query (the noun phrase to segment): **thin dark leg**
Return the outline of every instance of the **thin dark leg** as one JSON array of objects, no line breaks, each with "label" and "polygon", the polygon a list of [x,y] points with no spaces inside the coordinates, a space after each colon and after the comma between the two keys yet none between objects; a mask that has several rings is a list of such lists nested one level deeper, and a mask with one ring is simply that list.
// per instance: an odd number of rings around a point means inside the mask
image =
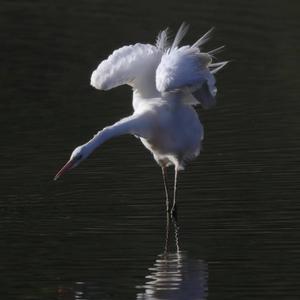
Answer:
[{"label": "thin dark leg", "polygon": [[170,225],[169,227],[170,221],[170,216],[168,212],[167,211],[166,218],[167,218],[166,221],[166,230],[165,245],[164,254],[166,255],[168,252],[169,237],[170,231]]},{"label": "thin dark leg", "polygon": [[173,203],[171,213],[172,211],[172,215],[177,221],[177,214],[176,197],[177,183],[178,169],[176,166],[175,168],[174,185],[173,199]]},{"label": "thin dark leg", "polygon": [[174,230],[174,236],[176,248],[176,252],[178,253],[180,252],[179,241],[179,235],[178,230],[179,232],[179,227],[177,223],[177,219],[176,217],[172,218],[174,217],[171,218]]},{"label": "thin dark leg", "polygon": [[165,167],[160,168],[162,169],[163,180],[165,192],[166,200],[166,209],[168,213],[169,210],[169,203],[168,190],[166,180]]}]

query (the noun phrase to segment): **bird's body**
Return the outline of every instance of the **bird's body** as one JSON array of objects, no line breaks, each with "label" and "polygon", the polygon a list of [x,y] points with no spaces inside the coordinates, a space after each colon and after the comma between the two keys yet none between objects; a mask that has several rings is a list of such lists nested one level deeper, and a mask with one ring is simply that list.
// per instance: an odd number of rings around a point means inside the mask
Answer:
[{"label": "bird's body", "polygon": [[187,30],[187,26],[183,24],[177,33],[171,46],[168,42],[167,30],[160,32],[155,45],[145,44],[137,44],[123,47],[115,51],[105,60],[101,62],[91,77],[91,85],[98,89],[107,90],[123,84],[131,86],[133,90],[133,114],[98,132],[90,141],[74,150],[69,161],[58,174],[55,178],[59,177],[67,170],[77,165],[108,139],[124,134],[131,134],[139,138],[146,148],[151,151],[156,161],[161,167],[163,172],[167,202],[168,208],[168,197],[164,169],[173,164],[175,168],[175,177],[173,209],[175,205],[176,182],[178,170],[183,169],[186,162],[195,158],[199,154],[203,137],[203,127],[193,106],[199,104],[208,109],[215,104],[216,91],[214,74],[228,62],[212,63],[212,55],[216,50],[205,53],[200,51],[200,47],[208,38],[210,31],[191,46],[178,46]]},{"label": "bird's body", "polygon": [[[202,138],[203,140],[203,129],[197,114],[193,107],[179,101],[170,103],[154,99],[148,103],[143,105],[143,114],[148,115],[151,123],[149,127],[149,132],[146,137],[141,137],[141,141],[147,149],[149,149],[157,163],[162,167],[166,167],[173,165],[179,169],[183,169],[185,162],[194,158],[199,154]],[[139,114],[139,109],[135,113]]]}]

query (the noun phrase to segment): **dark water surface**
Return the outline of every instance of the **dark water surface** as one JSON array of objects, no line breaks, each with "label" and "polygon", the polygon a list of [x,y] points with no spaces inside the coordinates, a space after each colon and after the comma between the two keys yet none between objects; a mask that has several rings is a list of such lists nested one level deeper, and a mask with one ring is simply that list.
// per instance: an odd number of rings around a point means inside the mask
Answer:
[{"label": "dark water surface", "polygon": [[[124,299],[300,299],[300,215],[299,152],[300,148],[299,59],[299,1],[152,1],[104,1],[100,0],[74,1],[48,1],[2,0],[0,5],[1,63],[1,134],[0,267],[0,299],[100,299],[107,300]],[[232,63],[217,76],[219,93],[217,108],[210,111],[198,110],[205,127],[204,150],[200,157],[188,167],[186,172],[180,173],[178,194],[179,218],[177,225],[166,219],[161,174],[150,155],[135,138],[128,136],[109,141],[86,162],[59,181],[52,182],[54,174],[68,158],[74,147],[85,142],[100,129],[131,113],[131,90],[124,86],[108,92],[99,92],[89,86],[89,76],[96,65],[116,48],[128,43],[153,41],[158,31],[168,25],[175,29],[184,20],[192,24],[186,42],[192,42],[212,26],[216,27],[214,39],[208,44],[207,50],[226,43],[227,50],[217,56],[221,59],[232,59]]]}]

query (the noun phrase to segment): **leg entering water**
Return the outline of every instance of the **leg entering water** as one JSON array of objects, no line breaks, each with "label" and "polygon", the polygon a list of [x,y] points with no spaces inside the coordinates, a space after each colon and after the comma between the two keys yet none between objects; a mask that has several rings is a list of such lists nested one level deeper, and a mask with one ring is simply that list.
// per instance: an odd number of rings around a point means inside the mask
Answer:
[{"label": "leg entering water", "polygon": [[166,232],[165,241],[164,254],[167,259],[168,253],[172,253],[172,249],[170,249],[172,245],[173,235],[170,235],[173,228],[174,234],[174,240],[176,248],[176,253],[178,254],[180,253],[179,240],[179,227],[175,218],[173,217],[168,213],[166,215]]},{"label": "leg entering water", "polygon": [[166,233],[165,242],[164,255],[167,255],[168,253],[169,236],[170,232],[170,225],[169,227],[170,221],[170,216],[168,212],[167,211],[166,218],[167,218],[166,221]]},{"label": "leg entering water", "polygon": [[174,231],[174,236],[176,248],[176,252],[178,255],[180,251],[179,242],[179,235],[178,233],[179,227],[177,223],[177,217],[171,218],[172,220],[173,227]]},{"label": "leg entering water", "polygon": [[165,167],[161,167],[162,171],[164,186],[166,198],[166,209],[168,213],[169,209],[169,203],[168,190],[166,180],[166,176],[165,169],[166,169]]},{"label": "leg entering water", "polygon": [[178,169],[175,165],[175,170],[174,183],[173,200],[172,210],[171,208],[172,215],[175,219],[176,221],[177,217],[177,210],[176,201],[177,179],[178,173]]}]

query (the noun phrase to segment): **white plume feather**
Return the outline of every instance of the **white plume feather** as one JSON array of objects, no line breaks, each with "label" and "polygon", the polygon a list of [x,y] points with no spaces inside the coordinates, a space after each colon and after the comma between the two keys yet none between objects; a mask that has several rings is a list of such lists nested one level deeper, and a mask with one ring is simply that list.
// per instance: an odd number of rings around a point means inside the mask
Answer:
[{"label": "white plume feather", "polygon": [[214,63],[209,65],[210,70],[212,67],[213,69],[211,70],[211,74],[214,74],[221,70],[223,67],[229,63],[229,61],[222,61],[224,62]]},{"label": "white plume feather", "polygon": [[168,48],[168,28],[166,28],[166,29],[160,32],[157,37],[156,42],[156,47],[161,51],[163,51]]},{"label": "white plume feather", "polygon": [[186,34],[189,28],[189,25],[184,22],[183,22],[180,27],[175,37],[172,45],[170,50],[172,51],[173,50],[177,47],[178,47],[183,38]]},{"label": "white plume feather", "polygon": [[210,38],[213,31],[214,31],[214,27],[211,28],[211,29],[195,42],[192,46],[192,48],[197,47],[199,47],[206,43]]},{"label": "white plume feather", "polygon": [[187,31],[188,26],[186,24],[182,24],[175,38],[171,48],[163,54],[161,61],[156,71],[156,88],[169,102],[172,99],[178,99],[178,92],[181,92],[182,101],[188,104],[194,105],[199,101],[204,108],[210,108],[216,103],[215,98],[217,91],[214,74],[223,68],[228,62],[224,62],[212,63],[213,55],[214,54],[223,49],[223,46],[206,53],[200,51],[200,47],[209,39],[214,28],[211,29],[199,39],[191,46],[187,46],[177,47]]}]

